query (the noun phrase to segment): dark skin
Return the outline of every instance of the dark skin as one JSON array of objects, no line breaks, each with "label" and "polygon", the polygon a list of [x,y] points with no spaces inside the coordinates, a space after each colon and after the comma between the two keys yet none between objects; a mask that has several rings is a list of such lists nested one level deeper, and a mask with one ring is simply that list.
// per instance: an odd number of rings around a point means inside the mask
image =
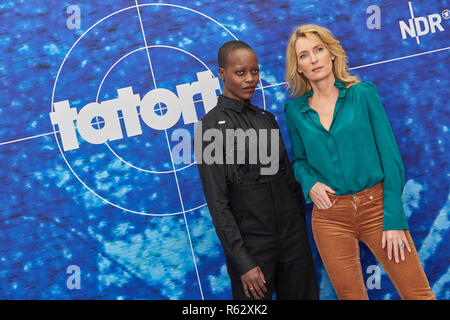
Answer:
[{"label": "dark skin", "polygon": [[230,52],[227,57],[226,66],[223,68],[219,67],[219,75],[222,80],[224,89],[223,95],[233,99],[238,100],[244,103],[246,100],[250,100],[259,81],[259,65],[255,53],[249,49],[237,49]]},{"label": "dark skin", "polygon": [[[219,75],[222,80],[224,89],[223,95],[230,98],[240,101],[244,103],[252,98],[254,91],[259,80],[259,65],[255,53],[249,49],[237,49],[230,52],[227,57],[226,66],[223,68],[219,68]],[[241,279],[244,292],[247,297],[251,298],[250,292],[256,300],[262,299],[267,291],[265,278],[261,268],[258,266],[241,275]]]}]

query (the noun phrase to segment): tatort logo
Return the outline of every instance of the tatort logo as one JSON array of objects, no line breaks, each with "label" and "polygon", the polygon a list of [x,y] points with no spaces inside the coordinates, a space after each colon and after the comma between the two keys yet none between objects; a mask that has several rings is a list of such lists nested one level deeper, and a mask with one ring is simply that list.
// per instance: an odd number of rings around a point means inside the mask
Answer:
[{"label": "tatort logo", "polygon": [[[139,115],[147,126],[157,130],[165,130],[175,125],[182,115],[185,124],[195,123],[199,121],[193,99],[194,95],[201,94],[204,108],[206,113],[214,107],[217,101],[216,90],[220,89],[218,78],[212,76],[210,71],[197,72],[197,81],[176,86],[177,94],[167,89],[159,88],[150,91],[140,99],[140,95],[133,93],[133,87],[126,87],[117,90],[118,98],[104,101],[99,103],[95,102],[87,103],[78,113],[76,108],[71,108],[68,99],[54,103],[54,111],[50,113],[50,118],[53,125],[58,125],[60,135],[64,151],[79,149],[79,143],[76,132],[77,128],[82,138],[92,144],[100,144],[110,141],[122,139],[123,135],[119,115],[119,111],[122,115],[127,137],[142,135],[142,130]],[[157,114],[154,107],[163,103],[167,108],[165,113]],[[103,119],[103,126],[93,127],[93,119]],[[74,123],[76,120],[76,128]]]},{"label": "tatort logo", "polygon": [[[421,16],[415,17],[414,14],[411,2],[408,2],[411,16],[411,19],[407,19],[407,23],[400,19],[399,24],[403,40],[407,39],[407,34],[410,37],[415,37],[418,45],[420,42],[419,37],[426,35],[431,32],[431,33],[435,33],[438,31],[442,32],[444,29],[441,23],[442,22],[441,15],[436,13],[425,16]],[[448,19],[448,10],[444,10],[443,15],[444,19]]]}]

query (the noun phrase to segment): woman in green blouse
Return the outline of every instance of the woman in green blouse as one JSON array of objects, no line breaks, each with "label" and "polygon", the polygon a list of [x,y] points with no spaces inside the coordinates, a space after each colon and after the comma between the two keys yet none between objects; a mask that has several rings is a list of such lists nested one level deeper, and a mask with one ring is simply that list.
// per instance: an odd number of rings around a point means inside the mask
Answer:
[{"label": "woman in green blouse", "polygon": [[294,98],[285,105],[286,120],[292,142],[293,152],[293,167],[296,179],[302,187],[306,203],[313,202],[312,225],[315,242],[331,281],[339,299],[368,299],[360,265],[358,240],[362,241],[370,248],[389,276],[403,299],[435,299],[429,285],[410,235],[401,197],[404,183],[404,170],[400,153],[376,88],[371,82],[362,82],[348,73],[347,58],[344,50],[328,29],[315,25],[304,25],[296,28],[290,37],[287,49],[286,76],[287,84]]}]

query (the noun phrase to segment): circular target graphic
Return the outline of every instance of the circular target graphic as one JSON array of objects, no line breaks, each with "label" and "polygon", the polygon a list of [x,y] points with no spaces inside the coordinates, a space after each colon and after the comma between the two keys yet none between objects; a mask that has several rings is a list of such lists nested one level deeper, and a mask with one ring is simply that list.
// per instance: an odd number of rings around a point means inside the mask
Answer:
[{"label": "circular target graphic", "polygon": [[[53,124],[54,134],[60,152],[71,173],[94,195],[106,203],[130,213],[157,216],[175,215],[193,211],[205,205],[197,170],[190,147],[191,141],[184,141],[182,146],[192,160],[185,164],[174,161],[173,149],[182,142],[173,139],[176,130],[193,135],[194,127],[193,114],[199,119],[206,113],[202,92],[196,92],[191,96],[195,110],[183,110],[175,123],[161,129],[147,125],[149,112],[157,119],[170,118],[174,112],[170,103],[170,97],[180,96],[180,86],[193,85],[197,81],[201,87],[200,74],[206,72],[218,81],[212,70],[216,68],[217,51],[224,42],[238,38],[225,27],[212,18],[196,10],[172,4],[150,3],[125,8],[112,13],[98,21],[83,33],[72,46],[61,63],[53,86],[51,112],[55,112],[54,103],[68,99],[71,109],[76,108],[78,115],[91,114],[84,109],[94,103],[96,108],[108,108],[108,116],[118,100],[119,90],[127,90],[140,97],[141,102],[154,92],[164,93],[169,100],[156,103],[154,111],[143,110],[142,106],[136,105],[138,120],[134,122],[134,134],[130,135],[128,120],[125,109],[117,109],[117,121],[97,115],[87,130],[109,130],[111,125],[108,121],[115,121],[114,137],[100,143],[91,143],[82,139],[77,129],[79,148],[66,151],[61,140],[61,128]],[[258,103],[265,109],[264,91],[260,80],[260,95]]]}]

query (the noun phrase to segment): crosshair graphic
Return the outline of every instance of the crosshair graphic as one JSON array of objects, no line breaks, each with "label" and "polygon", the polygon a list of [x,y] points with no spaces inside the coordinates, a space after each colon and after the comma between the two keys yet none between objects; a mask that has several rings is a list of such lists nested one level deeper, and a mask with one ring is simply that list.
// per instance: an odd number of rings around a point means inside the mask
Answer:
[{"label": "crosshair graphic", "polygon": [[[73,50],[79,42],[83,38],[98,25],[104,21],[116,15],[129,10],[136,10],[148,6],[157,6],[174,8],[194,13],[213,22],[226,32],[234,39],[238,39],[232,32],[219,22],[207,15],[195,10],[182,6],[164,3],[159,3],[137,4],[136,5],[116,11],[101,19],[85,31],[72,46],[63,60],[58,71],[53,88],[51,104],[53,109],[54,98],[57,85],[61,70]],[[182,203],[181,211],[161,213],[159,212],[149,212],[131,209],[116,203],[99,194],[83,180],[70,164],[65,155],[58,140],[55,126],[53,126],[54,133],[57,144],[63,158],[72,174],[79,180],[81,184],[97,197],[103,201],[115,207],[127,212],[144,215],[157,216],[164,216],[175,215],[194,211],[206,205],[206,203],[185,210]],[[207,64],[199,58],[191,53],[185,50],[171,46],[163,45],[148,45],[146,40],[145,33],[139,11],[138,10],[139,19],[144,40],[144,46],[125,55],[115,62],[106,73],[97,91],[96,101],[98,101],[100,91],[106,78],[115,65],[128,56],[135,52],[142,50],[148,51],[149,48],[170,48],[184,53],[193,58],[204,66],[206,70],[211,71]],[[112,154],[128,166],[132,168],[143,172],[159,174],[164,173],[174,173],[176,178],[176,172],[191,167],[194,162],[182,168],[175,169],[173,161],[172,155],[170,154],[172,170],[150,170],[137,166],[126,160],[110,147],[109,143],[105,143]],[[260,78],[260,88],[262,95],[262,106],[266,110],[264,89]],[[153,73],[153,68],[150,67],[154,88],[157,88],[156,84],[156,80]],[[171,152],[170,143],[166,137],[169,153]],[[150,54],[147,54],[150,66],[151,66]],[[167,130],[164,130],[165,135],[167,135]],[[177,182],[177,189],[179,189],[178,180]],[[160,106],[159,110],[163,109]],[[182,192],[178,191],[179,195]]]},{"label": "crosshair graphic", "polygon": [[[152,213],[133,210],[113,202],[101,196],[84,182],[71,166],[64,153],[58,140],[55,125],[53,125],[54,136],[61,154],[68,167],[72,173],[82,184],[85,187],[96,196],[105,202],[118,208],[128,212],[144,215],[161,216],[183,214],[185,224],[191,252],[194,265],[197,277],[198,285],[202,299],[204,299],[202,287],[198,271],[196,259],[192,243],[186,213],[193,211],[206,205],[206,203],[189,209],[185,209],[177,174],[177,172],[191,166],[195,162],[178,169],[175,168],[169,137],[166,128],[164,132],[172,166],[172,170],[158,171],[145,169],[134,165],[122,157],[106,142],[104,143],[113,155],[128,166],[138,171],[155,174],[172,173],[176,183],[179,201],[181,206],[181,211],[169,213]],[[163,48],[177,50],[193,58],[212,74],[212,72],[205,62],[193,54],[185,50],[173,46],[161,45],[148,45],[146,36],[142,21],[140,9],[146,6],[166,6],[189,11],[195,13],[212,21],[218,25],[228,33],[232,37],[237,40],[237,37],[221,24],[210,17],[197,11],[184,7],[176,5],[158,3],[144,4],[140,4],[135,0],[135,6],[119,10],[111,14],[100,20],[83,33],[67,53],[58,71],[55,81],[52,94],[52,112],[54,101],[55,93],[60,73],[64,64],[79,41],[96,26],[107,19],[115,15],[128,10],[136,9],[139,19],[142,35],[144,42],[144,47],[139,48],[128,53],[117,60],[109,69],[105,74],[98,88],[96,98],[97,103],[104,83],[110,73],[119,62],[133,54],[142,50],[146,51],[150,71],[154,89],[158,88],[149,51],[152,48]],[[262,95],[264,109],[266,108],[265,103],[264,89],[260,78],[260,88]],[[158,102],[158,109],[161,116],[163,114],[161,104]],[[97,116],[97,126],[99,125]]]}]

